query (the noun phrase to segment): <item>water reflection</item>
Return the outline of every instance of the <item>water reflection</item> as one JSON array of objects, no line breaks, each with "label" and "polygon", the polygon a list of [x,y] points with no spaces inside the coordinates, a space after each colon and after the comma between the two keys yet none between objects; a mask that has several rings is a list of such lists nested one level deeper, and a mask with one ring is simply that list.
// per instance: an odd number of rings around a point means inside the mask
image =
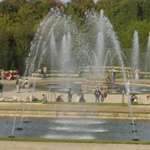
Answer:
[{"label": "water reflection", "polygon": [[[95,140],[99,139],[106,140],[124,140],[131,141],[133,137],[133,132],[132,134],[131,128],[130,121],[126,120],[111,120],[89,119],[36,119],[30,118],[30,123],[26,124],[25,123],[22,125],[23,129],[22,131],[15,130],[14,134],[16,138],[37,138],[58,139],[91,139]],[[138,138],[142,141],[150,141],[150,121],[136,121],[137,125],[136,126],[136,130],[138,130],[137,135]],[[9,136],[11,132],[11,128],[13,120],[12,118],[0,118],[0,137],[7,137]],[[19,124],[19,120],[18,122],[15,124]]]}]

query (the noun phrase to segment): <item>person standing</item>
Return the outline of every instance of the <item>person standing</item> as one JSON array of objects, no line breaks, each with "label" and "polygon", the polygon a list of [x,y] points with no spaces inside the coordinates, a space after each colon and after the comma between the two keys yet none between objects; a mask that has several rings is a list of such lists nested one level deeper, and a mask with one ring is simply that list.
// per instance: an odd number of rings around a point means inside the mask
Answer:
[{"label": "person standing", "polygon": [[47,79],[46,75],[47,69],[47,67],[43,67],[43,71],[44,79]]},{"label": "person standing", "polygon": [[27,93],[28,91],[28,87],[29,85],[27,77],[26,80],[24,82],[24,86],[26,90]]},{"label": "person standing", "polygon": [[20,71],[18,70],[16,70],[16,80],[18,80],[20,75],[19,76]]},{"label": "person standing", "polygon": [[79,102],[81,97],[83,96],[82,90],[81,88],[77,94],[76,102]]},{"label": "person standing", "polygon": [[41,80],[45,79],[44,78],[44,71],[42,67],[41,72]]},{"label": "person standing", "polygon": [[112,74],[112,81],[115,82],[116,75],[116,71],[113,67]]},{"label": "person standing", "polygon": [[97,87],[94,93],[95,97],[95,103],[97,103],[98,102],[99,104],[99,100],[101,93],[100,91]]},{"label": "person standing", "polygon": [[105,92],[103,89],[104,88],[101,88],[101,103],[105,102],[104,101],[105,95],[104,96]]},{"label": "person standing", "polygon": [[33,84],[32,82],[29,86],[30,92],[33,92]]},{"label": "person standing", "polygon": [[5,77],[5,73],[4,69],[1,69],[1,80],[3,84],[3,82]]},{"label": "person standing", "polygon": [[71,89],[72,88],[69,88],[68,95],[68,102],[72,102],[72,98],[73,92]]},{"label": "person standing", "polygon": [[4,97],[3,96],[3,85],[1,81],[0,83],[0,98]]},{"label": "person standing", "polygon": [[23,85],[22,81],[23,81],[21,77],[20,76],[18,81],[20,82],[18,82],[19,86],[19,93],[21,88],[22,88],[22,83]]},{"label": "person standing", "polygon": [[19,80],[18,78],[16,81],[16,85],[17,93],[21,92],[20,91]]}]

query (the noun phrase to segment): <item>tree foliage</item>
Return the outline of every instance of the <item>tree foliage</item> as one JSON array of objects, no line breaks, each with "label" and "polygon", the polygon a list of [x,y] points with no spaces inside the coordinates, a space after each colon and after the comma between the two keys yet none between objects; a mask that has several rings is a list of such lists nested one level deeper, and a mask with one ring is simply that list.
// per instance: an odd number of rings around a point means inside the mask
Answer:
[{"label": "tree foliage", "polygon": [[[80,30],[84,29],[85,23],[85,12],[89,10],[90,11],[99,11],[103,8],[105,14],[110,20],[117,34],[122,47],[124,50],[125,54],[129,53],[129,50],[132,46],[132,40],[134,31],[138,30],[139,34],[140,44],[140,51],[145,53],[146,49],[147,41],[150,30],[150,0],[100,0],[95,4],[93,0],[72,0],[65,5],[55,0],[11,0],[13,1],[7,0],[3,0],[0,4],[0,51],[1,57],[0,62],[1,66],[0,67],[6,69],[11,69],[11,65],[8,65],[8,62],[13,62],[13,68],[19,69],[20,66],[22,69],[23,62],[19,61],[24,61],[28,54],[29,50],[30,44],[35,34],[37,28],[39,24],[42,20],[47,14],[52,7],[64,7],[64,14],[72,16],[72,21],[74,21],[77,25]],[[8,61],[6,66],[4,65],[4,61]],[[9,55],[10,59],[6,59]]]},{"label": "tree foliage", "polygon": [[[140,49],[141,52],[145,52],[146,50],[147,41],[150,29],[149,27],[150,23],[149,21],[150,15],[150,1],[148,0],[99,0],[96,8],[97,10],[104,9],[105,11],[105,15],[108,16],[108,17],[113,25],[116,32],[119,38],[121,45],[124,49],[128,49],[132,47],[132,44],[133,34],[135,30],[138,30],[139,33]],[[128,53],[126,50],[125,53]]]},{"label": "tree foliage", "polygon": [[[16,69],[22,69],[22,66],[19,64],[24,64],[20,61],[24,61],[25,57],[27,57],[31,40],[32,40],[36,31],[37,27],[41,21],[47,14],[49,11],[51,7],[56,7],[57,5],[56,1],[50,0],[46,0],[42,1],[38,0],[33,0],[28,2],[24,0],[12,0],[14,1],[5,0],[0,3],[0,51],[1,57],[6,56],[0,59],[0,67],[6,69],[11,69],[11,65],[3,65],[5,60],[5,64],[7,64],[13,62]],[[7,59],[8,54],[11,54],[11,61]],[[63,4],[58,3],[59,8]]]}]

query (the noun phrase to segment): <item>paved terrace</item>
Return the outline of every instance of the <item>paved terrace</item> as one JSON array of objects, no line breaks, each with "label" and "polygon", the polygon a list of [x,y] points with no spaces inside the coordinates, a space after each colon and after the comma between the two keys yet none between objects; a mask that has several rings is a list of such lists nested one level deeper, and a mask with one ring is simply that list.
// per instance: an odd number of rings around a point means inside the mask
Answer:
[{"label": "paved terrace", "polygon": [[[14,95],[18,97],[23,100],[26,96],[28,96],[32,95],[32,92],[28,92],[26,95],[25,89],[21,89],[21,91],[20,93],[16,93],[16,89],[15,80],[10,80],[12,81],[5,80],[3,84],[4,86],[3,93],[3,97],[6,98],[12,98]],[[42,80],[39,78],[28,78],[30,83],[36,83],[36,85],[45,85],[51,83],[58,83],[63,79],[51,78],[46,80]],[[122,94],[108,94],[107,99],[106,97],[104,103],[122,103]],[[65,93],[60,93],[52,92],[54,93],[49,93],[48,100],[49,101],[55,101],[55,99],[58,95],[63,94],[64,101],[67,102],[67,94]],[[94,103],[95,101],[95,99],[94,94],[84,94],[84,96],[86,100],[87,103]],[[140,85],[142,87],[150,87],[150,80],[139,80],[137,84],[138,85]],[[35,98],[42,99],[42,94],[46,94],[48,92],[46,91],[40,91],[36,90],[33,94]],[[137,96],[146,102],[147,100],[146,96],[148,95],[146,94],[138,94]],[[72,102],[76,102],[77,94],[74,94],[73,97]],[[123,81],[124,80],[116,80],[116,82],[120,84],[124,84]],[[128,97],[125,95],[124,97],[125,103],[128,103]],[[82,79],[74,78],[71,80],[74,80],[79,81],[84,79]]]},{"label": "paved terrace", "polygon": [[[76,112],[74,111],[83,112],[117,112],[115,113],[123,112],[125,113],[130,112],[129,107],[127,106],[115,106],[97,105],[81,105],[63,104],[42,104],[36,103],[38,104],[31,103],[33,104],[26,103],[25,110],[28,110],[29,105],[31,105],[31,110],[34,111],[62,111],[66,112],[69,111]],[[134,105],[136,106],[132,106],[132,109],[134,113],[150,113],[150,106],[148,105],[138,106]],[[0,110],[15,110],[17,105],[17,103],[0,103]],[[24,103],[19,104],[18,110],[22,110],[23,104]]]},{"label": "paved terrace", "polygon": [[[113,119],[117,117],[117,118],[128,119],[130,118],[130,110],[128,106],[127,105],[123,106],[102,105],[100,105],[94,104],[95,99],[94,94],[84,94],[84,96],[86,100],[86,104],[77,103],[76,100],[77,95],[75,93],[73,96],[73,103],[50,104],[32,103],[33,104],[27,103],[25,106],[25,110],[28,110],[29,106],[31,106],[31,110],[34,114],[30,113],[31,117],[74,117],[88,117],[92,118],[96,117],[96,118],[104,116],[105,119],[108,116]],[[16,96],[23,100],[27,96],[33,95],[32,94],[32,92],[25,93],[25,89],[21,89],[21,93],[16,93],[16,90],[15,81],[9,81],[5,80],[3,84],[4,84],[4,88],[3,97],[6,98],[10,98],[15,95]],[[13,103],[1,102],[0,104],[1,116],[14,116],[14,112],[16,109],[17,104],[18,106],[18,111],[22,112],[21,111],[23,107],[21,102],[20,104],[17,103]],[[138,119],[150,119],[150,105],[142,105],[140,106],[132,106],[132,110],[134,114],[135,117],[138,118],[140,113],[145,115],[143,117],[143,115]],[[122,95],[120,94],[108,94],[107,98],[105,99],[104,103],[122,103]],[[33,96],[39,99],[42,99],[42,94],[47,92],[45,91],[40,91],[36,90],[33,94],[35,95]],[[52,79],[42,80],[38,78],[39,79],[36,79],[37,84],[41,84],[42,85],[50,83]],[[55,93],[56,96],[54,97],[54,93],[49,93],[49,101],[55,101],[55,98],[61,93]],[[146,101],[146,98],[147,94],[140,94],[137,96]],[[67,94],[63,92],[64,100],[66,103],[67,101]],[[125,99],[125,103],[128,103],[128,98],[125,94],[124,99]],[[34,78],[30,78],[29,80],[30,82],[34,82]],[[123,84],[121,80],[117,80],[122,84]],[[8,113],[5,113],[7,109]],[[27,115],[27,112],[25,112],[25,115]],[[81,112],[77,114],[76,112]],[[141,84],[141,81],[138,83]]]}]

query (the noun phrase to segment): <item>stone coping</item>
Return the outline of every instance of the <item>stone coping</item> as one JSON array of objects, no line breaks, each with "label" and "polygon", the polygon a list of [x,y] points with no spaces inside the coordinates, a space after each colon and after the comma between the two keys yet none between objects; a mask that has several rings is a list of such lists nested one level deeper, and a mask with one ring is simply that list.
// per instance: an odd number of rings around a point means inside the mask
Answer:
[{"label": "stone coping", "polygon": [[[24,117],[35,118],[78,118],[97,119],[127,119],[131,120],[131,114],[128,106],[109,106],[81,105],[75,105],[47,104],[25,104],[24,115],[23,115]],[[0,106],[0,117],[13,117],[17,114],[17,117],[21,117],[22,113],[23,104],[11,103],[13,104],[7,103],[1,103]],[[132,107],[133,113],[133,119],[138,120],[150,120],[150,109],[149,111],[150,106],[134,106]],[[16,112],[16,108],[18,104],[18,109],[17,113]],[[28,111],[29,105],[30,107],[30,111]]]},{"label": "stone coping", "polygon": [[[26,118],[26,117],[31,118],[67,118],[78,119],[76,118],[85,119],[109,119],[126,120],[131,120],[131,114],[129,113],[119,113],[115,112],[111,113],[107,112],[76,112],[58,111],[33,111],[27,112],[29,111],[24,111],[23,117]],[[150,114],[146,114],[134,113],[133,115],[133,119],[136,120],[150,120]],[[15,111],[1,110],[0,111],[0,117],[14,117],[16,113]],[[17,115],[16,116],[20,118],[22,114],[22,111],[17,111]]]}]

